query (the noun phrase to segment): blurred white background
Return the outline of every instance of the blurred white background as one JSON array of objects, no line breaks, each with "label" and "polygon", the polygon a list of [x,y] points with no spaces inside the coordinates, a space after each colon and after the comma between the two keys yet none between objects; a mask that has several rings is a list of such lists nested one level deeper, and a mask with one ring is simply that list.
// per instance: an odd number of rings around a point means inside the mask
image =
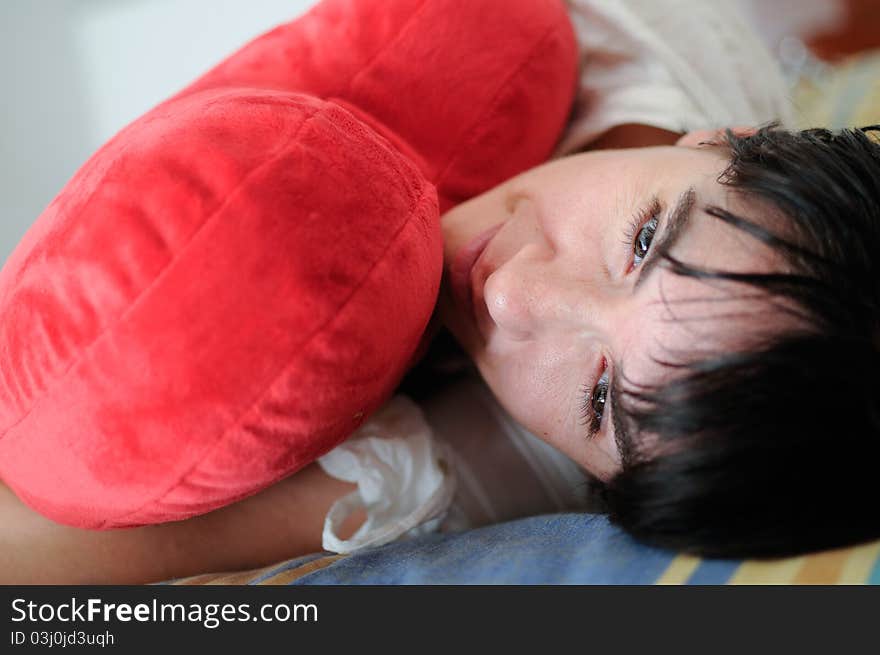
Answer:
[{"label": "blurred white background", "polygon": [[315,2],[311,0],[0,0],[0,233],[0,264],[5,261],[23,234],[84,161],[123,126],[181,88],[250,39],[277,24],[295,18]]}]

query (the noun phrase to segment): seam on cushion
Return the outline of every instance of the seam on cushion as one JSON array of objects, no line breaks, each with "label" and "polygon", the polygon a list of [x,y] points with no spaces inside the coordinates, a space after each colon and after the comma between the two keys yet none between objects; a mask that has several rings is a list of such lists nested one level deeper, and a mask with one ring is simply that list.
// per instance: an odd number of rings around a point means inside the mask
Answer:
[{"label": "seam on cushion", "polygon": [[[291,365],[291,361],[310,345],[313,339],[324,331],[326,327],[334,322],[371,276],[374,271],[385,259],[388,252],[406,228],[411,225],[416,211],[430,196],[430,191],[434,186],[424,179],[420,195],[411,207],[408,219],[404,221],[393,236],[388,242],[380,255],[356,286],[342,302],[334,314],[314,330],[310,336],[288,357],[286,362],[265,387],[241,413],[232,424],[225,429],[214,444],[210,445],[199,460],[197,461],[164,491],[125,514],[113,518],[114,521],[119,521],[138,513],[149,504],[160,502],[179,485],[207,458],[223,443],[231,430],[238,427],[242,421],[264,397],[267,393],[287,371]],[[105,526],[108,521],[103,521],[101,527]],[[277,478],[273,483],[281,479]]]},{"label": "seam on cushion", "polygon": [[286,154],[289,145],[294,142],[302,130],[318,114],[324,111],[324,107],[320,107],[309,114],[271,158],[261,163],[248,172],[217,208],[202,223],[195,231],[180,250],[165,265],[148,285],[138,293],[128,306],[111,325],[107,326],[96,335],[92,340],[59,376],[46,386],[42,393],[35,397],[31,406],[25,413],[0,435],[0,440],[4,439],[11,431],[29,416],[42,399],[46,398],[57,385],[62,382],[73,369],[84,360],[95,346],[106,334],[119,325],[149,291],[161,281],[203,230],[210,224],[232,200],[251,177]]},{"label": "seam on cushion", "polygon": [[473,135],[483,125],[483,117],[496,107],[507,88],[509,81],[520,75],[524,67],[532,61],[534,53],[540,49],[555,32],[557,26],[553,24],[530,50],[527,57],[520,63],[514,71],[505,78],[479,116],[480,116],[464,134],[453,150],[448,160],[437,177],[436,185],[439,189],[460,151],[461,145],[470,141]]}]

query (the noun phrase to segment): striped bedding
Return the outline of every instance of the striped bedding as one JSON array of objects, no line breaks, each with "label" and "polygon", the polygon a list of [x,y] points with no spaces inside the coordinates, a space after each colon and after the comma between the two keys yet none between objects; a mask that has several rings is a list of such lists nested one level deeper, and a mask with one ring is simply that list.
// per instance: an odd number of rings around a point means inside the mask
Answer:
[{"label": "striped bedding", "polygon": [[571,513],[533,517],[454,534],[428,536],[346,556],[314,554],[250,571],[201,575],[169,582],[176,585],[424,584],[685,584],[690,585],[799,584],[816,585],[845,584],[880,584],[880,540],[856,546],[779,560],[714,560],[673,553],[638,544],[607,522],[604,516]]}]

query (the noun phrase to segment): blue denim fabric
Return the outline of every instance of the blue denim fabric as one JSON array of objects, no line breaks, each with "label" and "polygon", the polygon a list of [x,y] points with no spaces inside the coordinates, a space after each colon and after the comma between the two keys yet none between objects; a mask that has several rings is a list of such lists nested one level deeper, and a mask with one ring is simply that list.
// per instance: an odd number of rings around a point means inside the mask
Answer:
[{"label": "blue denim fabric", "polygon": [[459,533],[434,534],[355,553],[297,580],[292,584],[652,584],[659,578],[676,554],[639,544],[608,522],[606,516],[583,514],[554,514],[518,520]]}]

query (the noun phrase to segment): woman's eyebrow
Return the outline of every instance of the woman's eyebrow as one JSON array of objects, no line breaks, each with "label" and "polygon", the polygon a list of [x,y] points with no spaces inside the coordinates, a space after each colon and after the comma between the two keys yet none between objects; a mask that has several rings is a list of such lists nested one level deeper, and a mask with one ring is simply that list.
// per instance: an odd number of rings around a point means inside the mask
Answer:
[{"label": "woman's eyebrow", "polygon": [[665,223],[665,227],[652,245],[645,260],[640,267],[634,287],[635,290],[645,281],[661,259],[661,255],[671,250],[689,225],[693,208],[696,203],[696,192],[693,185],[680,194]]},{"label": "woman's eyebrow", "polygon": [[628,426],[625,422],[620,399],[622,390],[620,381],[622,377],[622,368],[618,365],[621,363],[615,362],[615,375],[612,377],[610,394],[611,416],[614,432],[613,436],[620,456],[622,468],[625,468],[629,464],[633,454],[633,441],[631,433]]}]

